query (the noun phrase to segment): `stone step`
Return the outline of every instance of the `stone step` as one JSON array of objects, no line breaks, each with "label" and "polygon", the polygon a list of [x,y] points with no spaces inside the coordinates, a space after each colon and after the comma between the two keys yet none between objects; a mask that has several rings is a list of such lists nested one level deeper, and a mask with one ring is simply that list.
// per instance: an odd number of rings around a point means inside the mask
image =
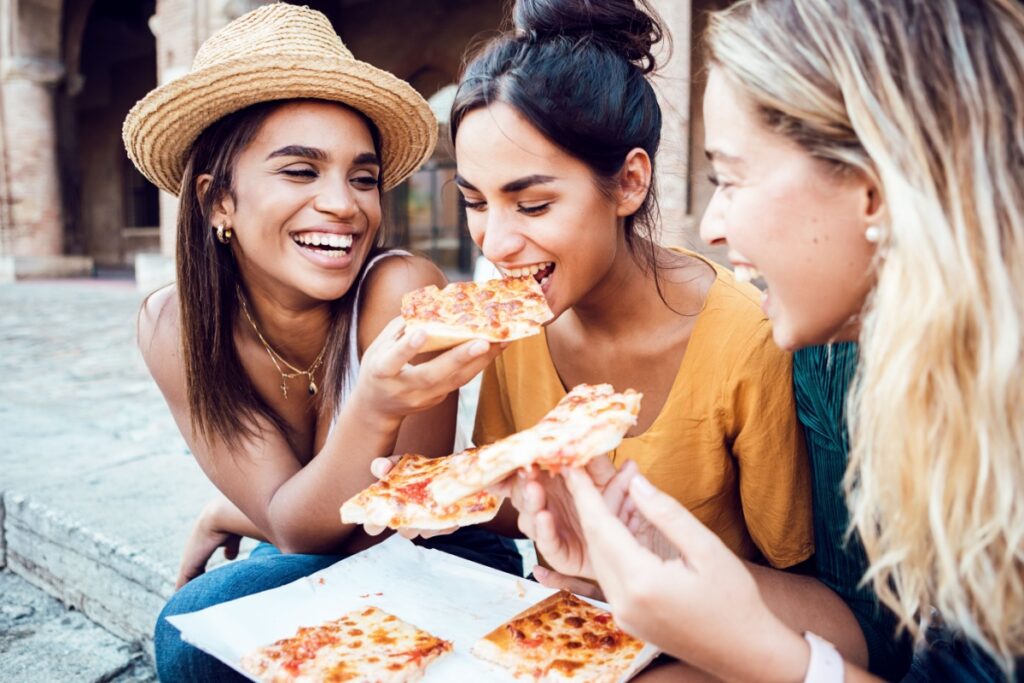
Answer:
[{"label": "stone step", "polygon": [[0,573],[0,592],[3,596],[3,603],[0,607],[0,680],[24,683],[49,683],[57,681],[145,683],[156,680],[139,647],[117,638],[74,610],[68,610],[56,600],[10,572],[4,571]]}]

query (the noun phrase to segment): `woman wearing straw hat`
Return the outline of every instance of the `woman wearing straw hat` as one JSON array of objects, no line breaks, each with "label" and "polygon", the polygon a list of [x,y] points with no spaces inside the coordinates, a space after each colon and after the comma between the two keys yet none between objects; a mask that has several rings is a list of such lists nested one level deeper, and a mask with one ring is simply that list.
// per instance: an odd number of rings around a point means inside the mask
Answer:
[{"label": "woman wearing straw hat", "polygon": [[[368,541],[338,520],[340,503],[374,481],[368,466],[373,457],[394,452],[449,453],[453,442],[458,387],[483,369],[501,349],[483,342],[469,343],[427,360],[418,357],[421,335],[400,336],[399,297],[413,288],[445,282],[439,270],[424,259],[378,249],[382,192],[404,180],[432,153],[437,125],[425,101],[404,81],[353,58],[321,13],[283,3],[264,6],[234,21],[202,44],[188,75],[155,89],[134,107],[123,124],[126,149],[139,170],[163,190],[179,196],[176,285],[151,295],[139,315],[139,340],[143,355],[199,465],[223,494],[204,510],[187,544],[175,594],[158,621],[155,643],[160,678],[178,680],[224,679],[233,673],[183,642],[162,616],[194,610],[292,581],[332,563]],[[469,529],[435,545],[513,571],[519,556],[500,539]],[[203,576],[207,560],[219,546],[233,557],[241,535],[264,540],[249,559]]]}]

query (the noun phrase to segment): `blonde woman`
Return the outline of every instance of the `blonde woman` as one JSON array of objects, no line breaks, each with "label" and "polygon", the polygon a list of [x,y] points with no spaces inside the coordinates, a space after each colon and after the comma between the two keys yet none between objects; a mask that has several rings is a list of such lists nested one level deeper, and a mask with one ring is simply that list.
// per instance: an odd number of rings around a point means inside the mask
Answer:
[{"label": "blonde woman", "polygon": [[[946,668],[927,668],[942,655],[922,660],[921,677],[984,680],[1011,676],[1024,650],[1024,352],[1024,9],[1012,0],[747,0],[713,16],[707,37],[711,69],[705,102],[706,144],[718,188],[702,222],[704,239],[729,246],[730,260],[767,284],[764,302],[778,344],[790,350],[831,341],[860,340],[860,359],[849,402],[852,452],[845,487],[853,525],[871,562],[865,578],[920,644],[938,619],[957,637],[963,660]],[[838,641],[844,634],[818,628],[830,619],[796,582],[762,570],[756,576],[684,508],[637,475],[629,480],[625,500],[607,488],[603,497],[585,472],[567,473],[594,574],[617,615],[629,629],[715,677],[738,680],[868,680],[871,676],[838,654],[816,631]],[[640,545],[653,525],[673,547],[656,555]]]}]

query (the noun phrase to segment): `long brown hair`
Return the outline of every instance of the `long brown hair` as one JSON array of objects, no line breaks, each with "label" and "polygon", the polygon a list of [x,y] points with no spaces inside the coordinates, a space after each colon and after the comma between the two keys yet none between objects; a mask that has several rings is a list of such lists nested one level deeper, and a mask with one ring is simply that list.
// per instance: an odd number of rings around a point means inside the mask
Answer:
[{"label": "long brown hair", "polygon": [[[234,327],[240,310],[236,291],[242,280],[232,249],[216,240],[210,220],[217,197],[234,196],[233,173],[239,155],[255,138],[267,117],[290,99],[256,104],[218,120],[203,132],[192,147],[182,179],[177,226],[177,281],[181,330],[181,341],[192,430],[208,441],[216,437],[234,446],[240,437],[258,437],[258,420],[263,417],[284,434],[291,432],[287,422],[259,394],[242,365],[234,340]],[[332,302],[326,344],[323,389],[317,396],[319,415],[333,415],[341,399],[348,366],[348,345],[356,286]],[[197,179],[205,173],[213,177],[202,197],[197,191]],[[362,116],[371,134],[379,156],[380,140],[378,131],[369,119]],[[360,269],[359,275],[378,250],[375,246]]]},{"label": "long brown hair", "polygon": [[467,62],[450,112],[450,134],[453,147],[461,122],[471,112],[500,101],[511,106],[545,137],[590,168],[600,190],[610,197],[630,150],[642,148],[651,160],[652,180],[640,208],[623,220],[624,240],[632,256],[645,271],[653,275],[658,294],[664,300],[660,271],[668,266],[660,261],[657,235],[660,219],[656,184],[653,180],[662,129],[662,112],[648,75],[656,71],[655,45],[672,39],[648,0],[605,0],[601,2],[579,2],[575,0],[518,0],[513,11],[514,28],[488,42]]}]

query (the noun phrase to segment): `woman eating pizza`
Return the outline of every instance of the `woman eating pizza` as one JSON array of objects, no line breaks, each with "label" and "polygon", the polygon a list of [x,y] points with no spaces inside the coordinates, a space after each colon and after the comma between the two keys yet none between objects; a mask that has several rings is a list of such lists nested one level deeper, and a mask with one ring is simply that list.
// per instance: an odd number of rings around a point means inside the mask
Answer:
[{"label": "woman eating pizza", "polygon": [[[322,14],[282,2],[264,6],[232,22],[202,45],[190,73],[153,91],[132,109],[124,126],[125,147],[142,173],[165,191],[178,195],[177,284],[150,295],[139,314],[139,343],[145,359],[198,463],[221,494],[203,511],[186,546],[176,593],[157,622],[155,644],[158,672],[163,680],[227,680],[233,672],[184,642],[163,617],[197,609],[287,583],[333,563],[368,541],[337,518],[341,503],[371,482],[368,464],[374,457],[401,451],[441,456],[452,451],[458,387],[484,368],[501,347],[474,341],[429,358],[418,353],[425,334],[399,335],[401,294],[429,284],[445,284],[441,272],[426,260],[380,249],[381,194],[407,177],[432,153],[437,124],[426,103],[406,82],[353,58]],[[433,546],[513,571],[520,565],[514,546],[476,530],[437,540]],[[241,535],[263,540],[249,558],[204,575],[207,560],[220,545],[233,557]]]},{"label": "woman eating pizza", "polygon": [[[646,4],[625,0],[590,2],[521,0],[514,7],[515,31],[498,37],[466,66],[453,106],[450,125],[457,159],[457,183],[467,212],[469,231],[485,256],[507,276],[533,277],[541,286],[554,317],[540,335],[513,342],[484,373],[474,439],[481,446],[532,426],[578,384],[606,384],[644,394],[637,423],[610,457],[615,466],[629,461],[699,516],[737,556],[783,569],[803,563],[813,553],[808,467],[794,408],[790,356],[772,344],[770,323],[760,309],[756,289],[691,251],[659,247],[656,199],[652,180],[662,127],[661,109],[647,75],[656,67],[652,49],[664,32]],[[513,500],[520,509],[543,507],[549,487],[559,488],[561,479],[544,476],[534,485],[513,487]],[[538,532],[528,515],[519,517],[521,531],[536,539]],[[542,582],[559,586],[559,577],[539,571]]]},{"label": "woman eating pizza", "polygon": [[[780,347],[794,349],[835,341],[859,341],[859,360],[848,403],[851,453],[844,484],[852,528],[869,561],[865,578],[922,648],[907,680],[999,681],[1020,677],[1024,646],[1024,382],[1024,133],[1024,9],[1012,0],[846,0],[747,0],[712,16],[707,38],[710,72],[705,101],[706,145],[718,187],[700,227],[707,242],[728,246],[731,262],[764,278],[764,304]],[[726,680],[873,681],[839,642],[856,636],[856,622],[817,598],[816,589],[784,574],[751,569],[692,511],[642,475],[603,489],[580,469],[568,473],[589,570],[626,628],[714,677]],[[834,492],[821,488],[814,510],[842,526]],[[665,668],[650,675],[678,681],[684,672]]]}]

